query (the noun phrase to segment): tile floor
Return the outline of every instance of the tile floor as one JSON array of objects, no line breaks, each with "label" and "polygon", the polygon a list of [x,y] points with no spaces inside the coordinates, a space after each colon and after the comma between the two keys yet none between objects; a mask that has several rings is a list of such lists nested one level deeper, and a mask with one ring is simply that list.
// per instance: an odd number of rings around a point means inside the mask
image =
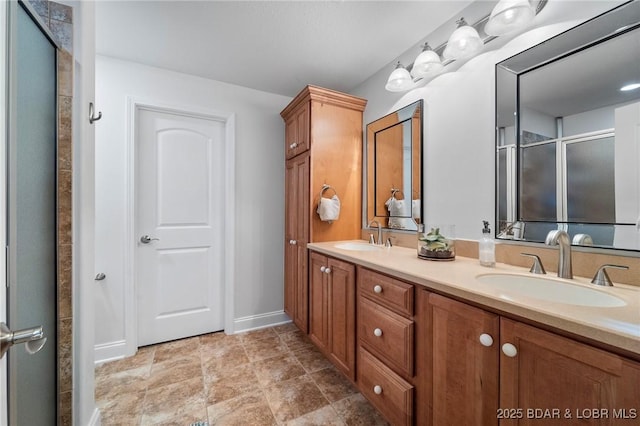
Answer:
[{"label": "tile floor", "polygon": [[388,425],[377,412],[293,324],[284,325],[230,336],[220,332],[141,348],[134,357],[100,365],[96,370],[96,401],[101,411],[102,425],[190,425],[196,422],[207,422],[212,425]]}]

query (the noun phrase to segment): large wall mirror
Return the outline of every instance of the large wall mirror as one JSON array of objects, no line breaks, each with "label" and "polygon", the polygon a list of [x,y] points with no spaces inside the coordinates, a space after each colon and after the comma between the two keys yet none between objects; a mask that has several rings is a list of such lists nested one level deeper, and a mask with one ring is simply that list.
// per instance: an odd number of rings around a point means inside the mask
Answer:
[{"label": "large wall mirror", "polygon": [[640,232],[637,225],[640,220],[640,0],[629,2],[496,65],[496,172],[497,180],[496,233],[498,238],[543,242],[550,229],[565,229],[575,245],[632,250],[640,250]]},{"label": "large wall mirror", "polygon": [[397,230],[415,231],[422,220],[421,158],[422,140],[422,121],[423,101],[420,100],[372,122],[367,125],[367,208],[365,216],[368,223],[373,220],[377,220],[381,227]]}]

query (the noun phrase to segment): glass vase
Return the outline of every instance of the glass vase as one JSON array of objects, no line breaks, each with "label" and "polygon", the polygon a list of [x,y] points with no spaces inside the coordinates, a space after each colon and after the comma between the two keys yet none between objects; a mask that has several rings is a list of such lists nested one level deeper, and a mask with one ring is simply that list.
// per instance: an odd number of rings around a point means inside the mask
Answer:
[{"label": "glass vase", "polygon": [[455,259],[455,226],[446,224],[418,224],[417,239],[417,253],[419,258],[423,259],[441,261],[450,261]]}]

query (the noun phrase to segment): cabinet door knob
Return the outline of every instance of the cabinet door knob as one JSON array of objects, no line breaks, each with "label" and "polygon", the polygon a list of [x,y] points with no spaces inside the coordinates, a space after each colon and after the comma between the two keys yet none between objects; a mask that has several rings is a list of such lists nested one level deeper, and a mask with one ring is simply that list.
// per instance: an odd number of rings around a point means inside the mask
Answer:
[{"label": "cabinet door knob", "polygon": [[297,240],[293,239],[295,240],[292,240],[292,245],[297,245]]},{"label": "cabinet door knob", "polygon": [[517,354],[517,349],[513,344],[509,343],[506,343],[502,345],[502,350],[505,355],[509,357],[515,357]]},{"label": "cabinet door knob", "polygon": [[381,337],[383,333],[381,329],[379,328],[375,328],[373,334],[377,337]]},{"label": "cabinet door knob", "polygon": [[324,273],[326,271],[326,267],[325,266],[321,266],[320,269],[320,271]]},{"label": "cabinet door knob", "polygon": [[375,293],[379,294],[382,293],[383,290],[381,286],[379,285],[375,285],[373,289]]},{"label": "cabinet door knob", "polygon": [[375,385],[373,389],[374,393],[378,395],[382,394],[382,387],[379,385]]},{"label": "cabinet door knob", "polygon": [[327,267],[324,272],[328,274],[332,273],[331,272],[331,268]]},{"label": "cabinet door knob", "polygon": [[481,334],[479,338],[480,342],[483,346],[490,347],[493,345],[493,339],[491,335],[484,333],[482,334]]},{"label": "cabinet door knob", "polygon": [[290,150],[291,149],[294,149],[299,145],[295,142],[289,145]]}]

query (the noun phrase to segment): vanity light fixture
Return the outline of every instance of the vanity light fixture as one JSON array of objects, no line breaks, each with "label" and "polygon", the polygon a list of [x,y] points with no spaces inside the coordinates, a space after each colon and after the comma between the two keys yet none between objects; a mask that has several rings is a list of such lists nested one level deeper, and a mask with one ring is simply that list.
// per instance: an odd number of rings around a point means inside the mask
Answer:
[{"label": "vanity light fixture", "polygon": [[536,11],[528,0],[500,0],[493,10],[484,28],[485,34],[497,36],[506,34],[519,29],[523,28],[531,22],[536,15]]},{"label": "vanity light fixture", "polygon": [[630,83],[632,84],[628,84],[620,88],[620,91],[630,91],[635,90],[640,88],[640,83]]},{"label": "vanity light fixture", "polygon": [[411,76],[415,78],[429,78],[438,75],[444,68],[444,67],[438,54],[432,49],[428,43],[425,43],[422,51],[415,60],[411,72]]},{"label": "vanity light fixture", "polygon": [[414,83],[409,72],[398,60],[395,70],[391,74],[388,79],[387,83],[385,87],[387,91],[398,92],[405,91],[411,89],[414,85]]},{"label": "vanity light fixture", "polygon": [[444,50],[443,55],[446,59],[450,59],[457,60],[470,58],[480,51],[484,44],[483,40],[480,37],[478,31],[467,23],[463,17],[455,23],[459,26],[450,37]]},{"label": "vanity light fixture", "polygon": [[486,15],[472,25],[467,24],[464,17],[457,21],[458,27],[451,36],[448,41],[432,49],[428,43],[424,44],[422,51],[411,65],[405,68],[398,62],[394,70],[389,77],[385,87],[388,91],[397,92],[406,91],[418,87],[418,83],[428,80],[443,72],[445,67],[456,60],[463,60],[471,58],[481,50],[485,44],[495,39],[500,35],[506,34],[512,30],[507,24],[516,25],[513,29],[520,28],[529,23],[525,18],[531,12],[534,18],[546,5],[549,0],[501,0],[494,8],[491,14]]}]

